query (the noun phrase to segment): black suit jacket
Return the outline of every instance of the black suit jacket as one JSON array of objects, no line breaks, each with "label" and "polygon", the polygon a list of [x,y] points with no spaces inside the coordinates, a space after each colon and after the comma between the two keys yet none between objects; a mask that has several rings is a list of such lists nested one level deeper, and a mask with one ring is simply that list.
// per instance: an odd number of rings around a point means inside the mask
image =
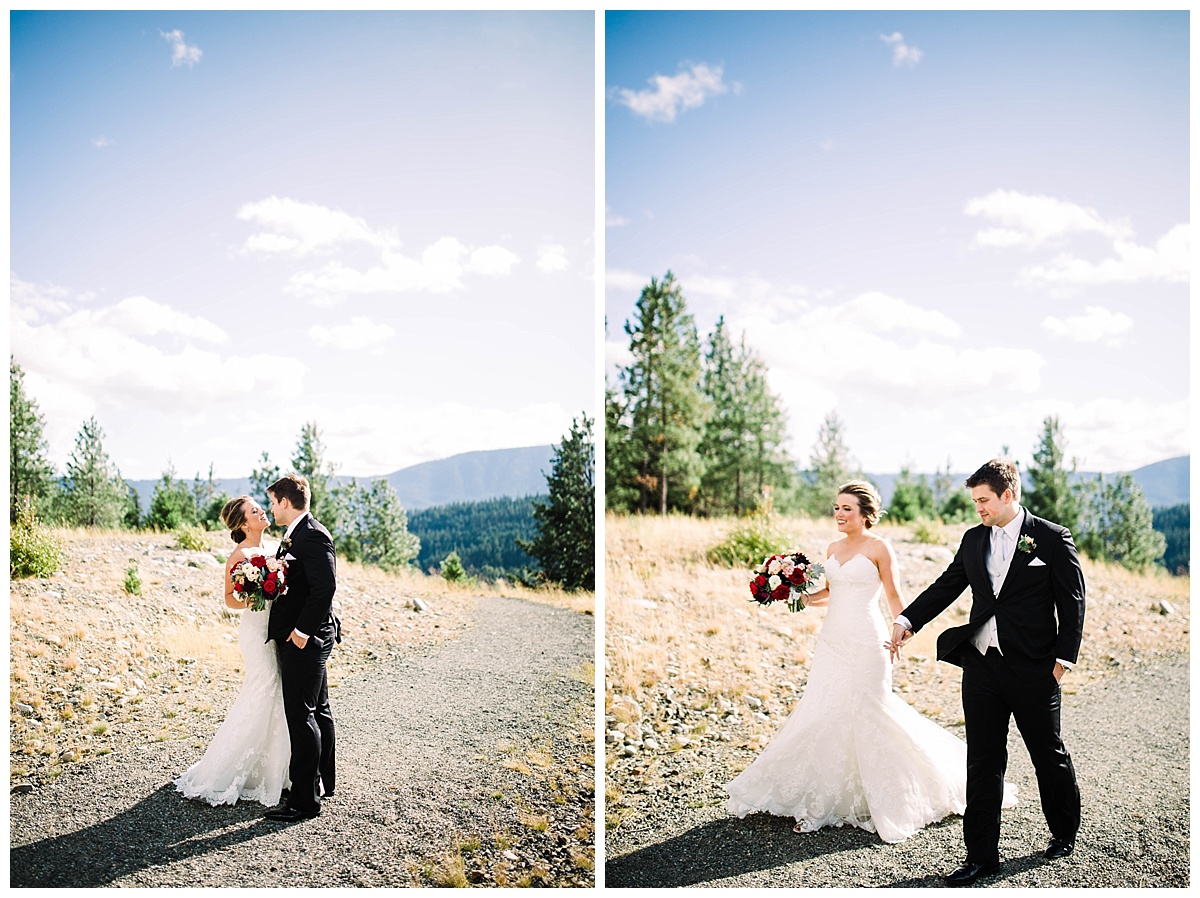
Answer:
[{"label": "black suit jacket", "polygon": [[913,600],[903,613],[915,633],[950,605],[970,586],[972,598],[969,622],[941,633],[937,642],[937,658],[962,666],[964,653],[977,651],[967,640],[994,614],[1000,649],[1011,670],[1022,679],[1031,680],[1052,673],[1056,658],[1075,663],[1081,643],[1085,608],[1085,585],[1076,549],[1068,529],[1035,516],[1023,508],[1020,535],[1030,537],[1036,545],[1032,552],[1015,551],[999,595],[994,595],[987,565],[991,537],[990,528],[981,524],[967,531],[951,564],[937,580]]},{"label": "black suit jacket", "polygon": [[332,637],[332,631],[326,632],[328,628],[336,626],[332,611],[332,602],[336,587],[336,556],[332,537],[326,529],[308,513],[292,531],[287,554],[294,557],[288,562],[287,581],[288,587],[285,595],[274,601],[269,620],[267,640],[285,641],[294,628],[321,640]]}]

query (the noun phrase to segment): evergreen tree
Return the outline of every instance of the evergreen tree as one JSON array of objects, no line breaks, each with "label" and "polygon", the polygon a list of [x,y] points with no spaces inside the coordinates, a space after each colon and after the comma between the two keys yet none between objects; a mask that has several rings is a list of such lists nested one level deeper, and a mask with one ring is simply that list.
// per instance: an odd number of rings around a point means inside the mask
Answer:
[{"label": "evergreen tree", "polygon": [[211,462],[206,478],[202,479],[199,473],[195,476],[192,487],[196,524],[208,530],[217,530],[223,527],[220,514],[224,506],[231,497],[223,490],[218,490],[214,472],[214,467]]},{"label": "evergreen tree", "polygon": [[93,416],[85,421],[76,439],[75,448],[67,464],[67,472],[63,482],[63,511],[65,519],[70,525],[105,528],[119,527],[125,518],[127,508],[127,487],[103,448],[103,431]]},{"label": "evergreen tree", "polygon": [[333,509],[329,500],[334,467],[325,457],[326,449],[321,439],[318,424],[314,421],[303,425],[292,460],[294,471],[308,479],[310,490],[309,512],[328,528],[332,525],[331,515]]},{"label": "evergreen tree", "polygon": [[633,448],[624,395],[605,385],[605,451],[604,468],[606,509],[629,512],[637,509],[640,493],[637,484],[637,473],[633,453]]},{"label": "evergreen tree", "polygon": [[846,445],[844,435],[844,425],[836,411],[832,410],[828,413],[821,426],[810,460],[810,468],[803,502],[806,512],[815,517],[828,516],[836,498],[838,488],[848,480],[860,475]]},{"label": "evergreen tree", "polygon": [[126,483],[126,494],[122,524],[127,529],[138,529],[142,524],[139,495],[133,485]]},{"label": "evergreen tree", "polygon": [[697,451],[706,411],[700,388],[700,347],[696,326],[675,276],[669,270],[661,282],[652,278],[637,300],[635,321],[625,323],[633,361],[620,372],[628,407],[632,452],[636,462],[636,485],[639,491],[638,509],[643,512],[654,508],[662,514],[672,507],[687,508],[701,476],[701,461]]},{"label": "evergreen tree", "polygon": [[53,471],[46,458],[48,445],[44,437],[44,420],[35,401],[25,392],[23,370],[10,355],[10,524],[17,522],[25,502],[28,501],[32,509],[28,514],[31,520],[37,509],[51,494],[54,476]]},{"label": "evergreen tree", "polygon": [[932,518],[935,513],[934,492],[927,482],[924,474],[918,479],[913,479],[910,466],[906,465],[900,469],[887,510],[889,519],[897,523],[905,523],[920,519]]},{"label": "evergreen tree", "polygon": [[1093,559],[1115,562],[1132,571],[1141,572],[1162,557],[1166,547],[1165,537],[1153,529],[1153,513],[1140,488],[1130,473],[1122,473],[1109,480],[1102,474],[1087,485],[1078,546]]},{"label": "evergreen tree", "polygon": [[703,387],[710,408],[699,450],[704,465],[698,507],[706,513],[739,515],[755,506],[765,486],[784,487],[790,483],[790,463],[782,449],[787,420],[779,400],[768,388],[766,364],[746,345],[744,335],[736,349],[728,336],[722,315],[711,336],[705,359]]},{"label": "evergreen tree", "polygon": [[1049,416],[1044,419],[1042,436],[1033,456],[1033,463],[1027,471],[1031,484],[1022,497],[1022,504],[1033,514],[1064,526],[1073,531],[1077,530],[1079,517],[1078,494],[1070,483],[1076,469],[1076,463],[1073,459],[1069,470],[1065,467],[1063,448],[1065,444],[1057,416]]},{"label": "evergreen tree", "polygon": [[533,514],[538,526],[538,536],[531,541],[517,540],[518,545],[538,561],[544,578],[569,590],[595,590],[595,451],[592,420],[584,413],[582,420],[574,419],[569,433],[556,448],[551,471],[546,477],[550,496],[546,503],[535,502]]},{"label": "evergreen tree", "polygon": [[972,499],[961,482],[954,482],[951,475],[952,467],[948,458],[945,470],[938,468],[933,485],[934,505],[937,515],[944,523],[959,523],[971,521],[976,515]]},{"label": "evergreen tree", "polygon": [[1188,575],[1190,568],[1190,503],[1153,509],[1153,527],[1164,536],[1166,547],[1161,563],[1170,573],[1178,575]]},{"label": "evergreen tree", "polygon": [[197,523],[195,498],[186,481],[177,478],[173,465],[169,463],[155,487],[145,519],[145,526],[163,531],[172,531],[184,526],[191,526]]},{"label": "evergreen tree", "polygon": [[378,566],[386,570],[395,571],[415,561],[420,551],[420,539],[409,531],[407,516],[398,496],[385,478],[375,479],[367,489],[360,485],[355,477],[332,489],[327,501],[327,510],[335,522],[331,530],[338,552],[344,559]]},{"label": "evergreen tree", "polygon": [[249,477],[251,488],[251,497],[264,509],[270,509],[270,498],[267,492],[267,488],[278,480],[281,475],[279,466],[271,463],[268,452],[264,451],[260,457],[259,466],[250,472]]}]

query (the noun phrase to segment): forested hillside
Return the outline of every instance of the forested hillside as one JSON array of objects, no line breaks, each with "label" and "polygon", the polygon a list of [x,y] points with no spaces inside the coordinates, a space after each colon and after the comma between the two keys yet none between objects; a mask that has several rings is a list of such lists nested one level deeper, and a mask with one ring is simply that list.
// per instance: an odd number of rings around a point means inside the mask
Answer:
[{"label": "forested hillside", "polygon": [[536,568],[537,562],[517,546],[516,538],[531,539],[537,535],[537,525],[533,516],[533,501],[545,497],[527,496],[523,498],[503,498],[474,502],[453,503],[409,512],[408,521],[409,530],[420,538],[421,547],[417,562],[419,569],[435,572],[444,558],[451,552],[457,552],[468,573],[489,578],[515,578],[526,568]]}]

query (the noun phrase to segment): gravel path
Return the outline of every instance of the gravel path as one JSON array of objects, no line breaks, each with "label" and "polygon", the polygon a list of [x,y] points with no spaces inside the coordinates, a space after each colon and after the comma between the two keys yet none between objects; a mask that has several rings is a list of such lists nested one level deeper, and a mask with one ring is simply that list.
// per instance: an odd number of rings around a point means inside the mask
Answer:
[{"label": "gravel path", "polygon": [[26,794],[11,796],[11,886],[396,886],[433,884],[456,874],[483,884],[592,885],[594,778],[592,763],[594,617],[517,599],[477,599],[473,625],[455,639],[344,679],[330,698],[338,728],[338,788],[317,819],[288,826],[264,820],[261,805],[244,803],[217,808],[184,800],[170,782],[198,757],[192,739],[124,745]]},{"label": "gravel path", "polygon": [[[977,883],[981,886],[1036,887],[1040,886],[1189,887],[1189,657],[1179,656],[1128,668],[1064,696],[1063,734],[1073,756],[1083,797],[1083,824],[1074,856],[1052,863],[1040,858],[1049,835],[1041,813],[1033,771],[1023,745],[1012,726],[1008,778],[1017,784],[1022,799],[1018,807],[1005,812],[1000,845],[1002,871]],[[740,820],[724,812],[722,784],[730,779],[730,762],[750,760],[747,750],[709,742],[701,755],[690,749],[664,757],[660,783],[638,787],[633,816],[606,833],[605,885],[678,887],[839,886],[941,887],[942,875],[962,861],[961,818],[952,817],[895,846],[883,843],[874,835],[847,826],[797,837],[791,831],[791,820],[759,814]]]}]

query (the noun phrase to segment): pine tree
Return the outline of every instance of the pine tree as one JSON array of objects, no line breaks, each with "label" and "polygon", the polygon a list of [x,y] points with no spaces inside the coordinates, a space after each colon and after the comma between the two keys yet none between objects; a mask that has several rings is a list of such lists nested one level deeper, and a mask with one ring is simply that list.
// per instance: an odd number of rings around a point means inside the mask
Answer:
[{"label": "pine tree", "polygon": [[910,466],[904,465],[901,469],[894,486],[891,498],[887,508],[888,519],[896,523],[904,523],[933,517],[935,513],[934,492],[923,474],[918,480],[912,477]]},{"label": "pine tree", "polygon": [[782,449],[786,428],[786,418],[778,397],[769,390],[766,365],[746,344],[744,334],[736,349],[727,335],[723,315],[711,335],[705,359],[703,387],[710,409],[700,447],[704,473],[701,482],[700,509],[708,513],[731,513],[739,515],[755,506],[765,487],[783,488],[790,484],[790,463]]},{"label": "pine tree", "polygon": [[637,300],[635,322],[625,322],[633,361],[620,372],[628,407],[632,450],[636,459],[636,484],[639,490],[638,510],[644,512],[654,508],[664,515],[670,507],[687,508],[703,472],[697,449],[704,423],[706,409],[700,388],[700,346],[696,327],[675,277],[669,270],[661,282],[652,278]]},{"label": "pine tree", "polygon": [[32,519],[40,504],[51,495],[54,473],[45,456],[49,446],[44,437],[44,420],[35,401],[25,392],[23,370],[10,355],[10,524],[17,521],[27,500],[32,508],[27,514]]},{"label": "pine tree", "polygon": [[264,451],[260,457],[259,466],[250,472],[249,477],[251,488],[251,497],[264,509],[270,509],[270,497],[267,492],[267,488],[278,480],[281,474],[279,466],[271,463],[268,452]]},{"label": "pine tree", "polygon": [[192,487],[192,493],[195,509],[195,520],[198,525],[209,530],[221,529],[223,525],[220,516],[221,511],[230,498],[225,491],[217,489],[217,483],[214,473],[214,466],[211,462],[207,475],[203,480],[198,472],[195,476]]},{"label": "pine tree", "polygon": [[407,530],[407,515],[397,494],[385,478],[378,478],[372,482],[370,489],[363,494],[362,509],[363,561],[389,571],[395,571],[414,562],[420,551],[419,537]]},{"label": "pine tree", "polygon": [[184,526],[191,526],[197,524],[195,499],[185,480],[177,478],[174,466],[170,462],[155,487],[145,519],[145,526],[163,531],[172,531]]},{"label": "pine tree", "polygon": [[844,438],[844,425],[836,411],[832,410],[826,416],[819,430],[818,437],[811,456],[807,487],[805,491],[804,506],[807,512],[814,517],[823,517],[829,514],[837,495],[838,488],[848,480],[858,475],[856,465],[852,460]]},{"label": "pine tree", "polygon": [[334,523],[331,517],[333,509],[329,499],[334,467],[325,457],[326,448],[321,440],[318,424],[314,421],[303,425],[292,460],[293,469],[308,480],[310,489],[309,512],[328,528]]},{"label": "pine tree", "polygon": [[607,510],[629,512],[637,509],[640,491],[637,485],[636,465],[633,456],[633,447],[625,400],[622,393],[615,391],[606,384],[605,393],[605,456],[604,460],[605,502]]},{"label": "pine tree", "polygon": [[1033,463],[1027,471],[1031,484],[1022,497],[1022,504],[1033,514],[1064,526],[1073,531],[1077,529],[1079,512],[1077,491],[1071,486],[1071,479],[1077,467],[1073,459],[1069,470],[1064,466],[1064,442],[1058,416],[1049,416],[1044,419],[1042,436],[1033,456]]},{"label": "pine tree", "polygon": [[538,536],[531,541],[517,540],[518,545],[538,561],[544,578],[569,590],[595,590],[595,451],[592,419],[585,415],[573,420],[570,432],[556,449],[550,474],[546,475],[549,497],[547,503],[535,502],[533,514],[538,526]]},{"label": "pine tree", "polygon": [[961,482],[956,484],[951,477],[952,467],[949,458],[945,470],[938,468],[933,485],[934,504],[937,516],[945,523],[960,523],[970,521],[974,518],[975,513],[973,501]]},{"label": "pine tree", "polygon": [[1078,545],[1090,558],[1114,562],[1134,572],[1141,572],[1163,556],[1166,546],[1165,537],[1153,529],[1153,513],[1140,488],[1130,473],[1122,473],[1107,481],[1102,473],[1085,491],[1084,513],[1079,526],[1080,534]]},{"label": "pine tree", "polygon": [[75,448],[67,464],[67,472],[63,482],[63,509],[66,522],[76,526],[114,528],[122,525],[127,509],[127,488],[118,471],[112,464],[103,447],[103,431],[93,416],[85,421],[76,439]]}]

